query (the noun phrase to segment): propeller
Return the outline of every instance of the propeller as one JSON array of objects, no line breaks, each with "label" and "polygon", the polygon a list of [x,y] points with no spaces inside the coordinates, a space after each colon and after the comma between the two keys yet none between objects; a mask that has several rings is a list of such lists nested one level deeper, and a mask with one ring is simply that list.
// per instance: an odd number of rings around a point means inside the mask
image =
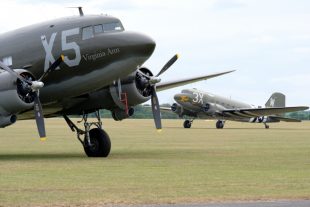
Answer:
[{"label": "propeller", "polygon": [[64,60],[64,56],[62,54],[46,71],[38,80],[31,80],[31,78],[24,77],[13,70],[2,62],[0,60],[0,67],[5,70],[13,76],[20,80],[26,91],[31,92],[32,92],[34,105],[34,111],[35,115],[36,123],[41,141],[44,141],[46,138],[46,134],[42,106],[39,97],[39,90],[44,87],[44,83],[41,81],[44,79],[61,64]]},{"label": "propeller", "polygon": [[176,61],[179,57],[179,56],[180,55],[176,54],[167,62],[156,76],[152,76],[148,74],[143,73],[142,71],[138,70],[138,74],[139,73],[147,79],[143,80],[143,84],[147,85],[150,88],[151,92],[151,101],[152,109],[155,125],[157,130],[161,130],[162,128],[161,120],[160,107],[156,90],[156,84],[160,82],[162,80],[158,77],[161,75],[169,69]]}]

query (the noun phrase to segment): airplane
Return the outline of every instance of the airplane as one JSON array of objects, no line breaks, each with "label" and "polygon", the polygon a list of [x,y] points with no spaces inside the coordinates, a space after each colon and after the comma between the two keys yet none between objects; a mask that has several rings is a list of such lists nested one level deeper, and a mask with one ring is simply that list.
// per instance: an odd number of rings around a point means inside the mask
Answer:
[{"label": "airplane", "polygon": [[177,114],[180,118],[187,117],[191,117],[191,119],[186,118],[182,126],[185,128],[191,128],[194,119],[213,119],[217,120],[216,125],[216,129],[223,129],[226,120],[242,122],[259,123],[263,123],[266,129],[270,129],[268,123],[281,122],[279,121],[294,122],[300,122],[300,120],[284,117],[280,115],[289,112],[300,111],[310,109],[306,106],[286,107],[285,104],[285,95],[281,93],[273,93],[266,103],[265,108],[259,107],[255,107],[251,105],[210,93],[195,89],[183,89],[180,94],[175,94],[174,99],[177,103],[173,103],[171,107],[161,107],[161,110],[171,111]]},{"label": "airplane", "polygon": [[[111,111],[114,120],[119,121],[134,115],[134,106],[151,100],[156,129],[161,129],[160,109],[157,95],[157,91],[164,90],[182,85],[223,75],[232,71],[203,75],[171,81],[161,82],[160,76],[171,67],[178,58],[178,55],[173,56],[163,67],[158,74],[154,75],[151,70],[143,66],[144,62],[153,54],[156,44],[153,39],[141,33],[126,31],[118,18],[106,15],[85,15],[79,6],[79,16],[66,17],[52,20],[28,26],[9,32],[0,35],[0,85],[0,127],[3,128],[13,124],[18,120],[35,119],[39,135],[42,141],[46,139],[44,117],[47,118],[63,116],[70,129],[77,134],[77,138],[81,143],[87,156],[92,157],[107,157],[111,149],[111,143],[109,135],[104,131],[99,111],[101,109],[106,109]],[[80,115],[85,129],[80,129],[69,117],[71,115]],[[89,121],[88,114],[95,114],[96,121]]]}]

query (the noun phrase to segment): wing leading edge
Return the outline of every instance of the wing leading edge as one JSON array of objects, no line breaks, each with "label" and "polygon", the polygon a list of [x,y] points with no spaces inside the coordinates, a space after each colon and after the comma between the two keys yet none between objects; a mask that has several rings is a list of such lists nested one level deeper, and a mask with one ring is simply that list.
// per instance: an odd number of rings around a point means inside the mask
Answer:
[{"label": "wing leading edge", "polygon": [[208,75],[196,76],[196,77],[180,79],[171,81],[167,81],[159,83],[156,85],[157,91],[161,91],[177,87],[192,83],[200,81],[209,79],[226,74],[236,71],[234,70],[230,70],[232,71],[227,71],[219,73],[210,74]]}]

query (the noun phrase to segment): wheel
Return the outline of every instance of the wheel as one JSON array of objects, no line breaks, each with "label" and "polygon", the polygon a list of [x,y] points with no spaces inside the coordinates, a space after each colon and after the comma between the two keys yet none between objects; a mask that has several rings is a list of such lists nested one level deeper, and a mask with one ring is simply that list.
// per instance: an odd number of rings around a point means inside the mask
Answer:
[{"label": "wheel", "polygon": [[219,120],[216,122],[216,128],[219,129],[223,129],[224,127],[224,122]]},{"label": "wheel", "polygon": [[269,125],[265,125],[265,128],[268,129],[270,128]]},{"label": "wheel", "polygon": [[88,143],[85,136],[84,141],[84,150],[87,156],[90,157],[106,157],[109,155],[111,147],[111,144],[110,139],[107,133],[103,130],[99,128],[94,128],[89,131],[89,133],[91,145],[88,145]]},{"label": "wheel", "polygon": [[192,125],[191,121],[187,120],[185,120],[183,124],[184,128],[191,128],[191,123]]}]

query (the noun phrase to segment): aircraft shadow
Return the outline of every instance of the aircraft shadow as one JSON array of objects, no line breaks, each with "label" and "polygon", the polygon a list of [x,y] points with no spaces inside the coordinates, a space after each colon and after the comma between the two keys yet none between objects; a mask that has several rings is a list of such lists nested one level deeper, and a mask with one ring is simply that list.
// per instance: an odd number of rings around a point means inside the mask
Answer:
[{"label": "aircraft shadow", "polygon": [[173,129],[177,129],[192,130],[263,130],[278,131],[282,131],[286,130],[293,131],[309,131],[310,129],[304,128],[273,128],[267,129],[258,127],[256,128],[228,128],[220,129],[212,128],[194,127],[189,129],[185,129],[181,127],[164,127],[166,128]]},{"label": "aircraft shadow", "polygon": [[71,159],[69,160],[76,159],[87,158],[87,156],[82,153],[81,154],[73,153],[65,153],[67,154],[61,153],[52,153],[54,154],[49,153],[45,154],[41,153],[27,154],[29,153],[19,153],[21,154],[16,153],[14,154],[0,154],[0,161],[22,161],[41,160],[54,160],[52,159],[59,160],[64,160]]},{"label": "aircraft shadow", "polygon": [[168,149],[167,151],[163,150],[158,151],[154,152],[141,150],[134,150],[134,149],[130,151],[117,151],[111,152],[108,158],[96,157],[89,158],[85,154],[81,152],[81,154],[73,153],[66,153],[68,154],[61,153],[45,154],[41,153],[33,154],[18,153],[12,154],[0,154],[0,162],[23,161],[28,162],[26,161],[32,162],[30,161],[45,160],[68,160],[70,161],[86,159],[115,160],[124,160],[155,159],[164,157],[168,157],[167,158],[171,155],[171,153]]}]

